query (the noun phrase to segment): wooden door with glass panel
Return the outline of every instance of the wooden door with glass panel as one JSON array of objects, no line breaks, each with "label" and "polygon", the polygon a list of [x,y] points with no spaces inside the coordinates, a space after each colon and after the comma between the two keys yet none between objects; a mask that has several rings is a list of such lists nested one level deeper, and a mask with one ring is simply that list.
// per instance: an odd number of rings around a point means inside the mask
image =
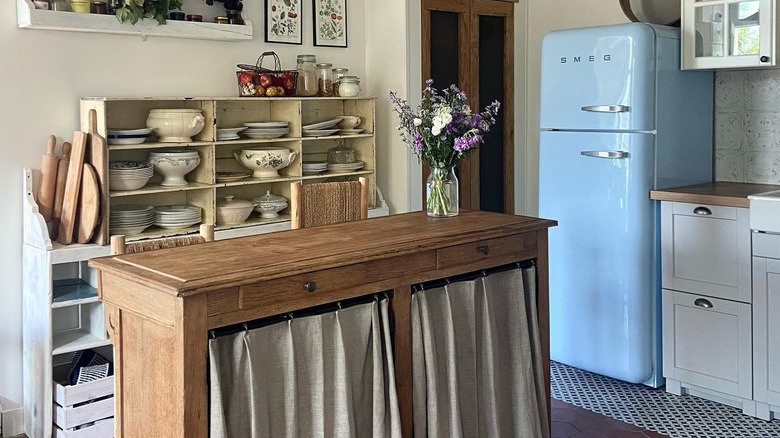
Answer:
[{"label": "wooden door with glass panel", "polygon": [[[440,89],[455,84],[466,93],[473,111],[479,111],[496,99],[502,104],[496,123],[484,137],[484,143],[459,162],[457,173],[460,185],[460,208],[514,213],[514,151],[513,76],[514,72],[513,19],[514,2],[491,0],[422,0],[422,79],[433,79],[435,88]],[[423,190],[430,169],[423,168]]]}]

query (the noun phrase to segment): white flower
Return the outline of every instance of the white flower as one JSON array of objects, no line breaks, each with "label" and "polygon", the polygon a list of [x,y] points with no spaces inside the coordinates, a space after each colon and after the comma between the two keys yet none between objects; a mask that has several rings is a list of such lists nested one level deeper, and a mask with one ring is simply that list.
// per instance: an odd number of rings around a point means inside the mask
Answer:
[{"label": "white flower", "polygon": [[421,125],[422,123],[422,119],[418,118],[414,118],[413,121],[414,126],[417,127]]},{"label": "white flower", "polygon": [[453,117],[452,116],[450,113],[445,113],[441,115],[441,119],[443,126],[445,126],[452,122]]},{"label": "white flower", "polygon": [[432,135],[437,136],[441,133],[441,129],[442,127],[435,124],[434,124],[431,130]]}]

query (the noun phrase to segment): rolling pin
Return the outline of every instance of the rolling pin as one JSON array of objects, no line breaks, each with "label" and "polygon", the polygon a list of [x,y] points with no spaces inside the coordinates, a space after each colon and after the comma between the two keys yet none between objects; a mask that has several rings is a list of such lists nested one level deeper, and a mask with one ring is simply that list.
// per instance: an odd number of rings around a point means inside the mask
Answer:
[{"label": "rolling pin", "polygon": [[41,174],[41,179],[38,194],[38,200],[39,210],[45,221],[50,221],[52,217],[58,168],[58,158],[54,151],[56,146],[56,136],[50,135],[47,140],[47,149],[46,154],[42,155],[40,168]]},{"label": "rolling pin", "polygon": [[59,224],[62,212],[62,205],[64,196],[65,186],[69,164],[69,158],[71,146],[70,142],[64,142],[62,146],[62,156],[59,161],[58,166],[55,189],[55,193],[52,217],[52,229],[50,235],[51,240],[56,240],[58,236],[58,232]]}]

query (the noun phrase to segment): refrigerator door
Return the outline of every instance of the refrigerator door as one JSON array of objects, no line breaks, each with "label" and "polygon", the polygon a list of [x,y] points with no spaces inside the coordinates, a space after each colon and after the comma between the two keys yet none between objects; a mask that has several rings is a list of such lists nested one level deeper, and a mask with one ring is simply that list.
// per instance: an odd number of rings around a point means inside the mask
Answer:
[{"label": "refrigerator door", "polygon": [[655,29],[643,23],[630,24],[566,30],[550,32],[544,37],[542,46],[540,128],[545,129],[576,130],[655,130],[654,106],[655,102]]},{"label": "refrigerator door", "polygon": [[542,132],[540,148],[540,216],[557,219],[559,225],[549,230],[550,339],[552,360],[633,383],[642,383],[653,373],[654,329],[654,304],[657,275],[654,266],[654,206],[648,195],[653,183],[654,134],[644,133]]}]

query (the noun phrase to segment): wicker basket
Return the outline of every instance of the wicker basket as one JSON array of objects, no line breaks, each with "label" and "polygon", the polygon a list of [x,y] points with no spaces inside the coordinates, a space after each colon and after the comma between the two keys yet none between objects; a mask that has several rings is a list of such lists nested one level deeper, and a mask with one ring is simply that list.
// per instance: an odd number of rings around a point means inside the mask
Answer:
[{"label": "wicker basket", "polygon": [[[295,90],[297,78],[297,70],[283,70],[278,55],[274,52],[265,52],[258,57],[255,65],[245,64],[237,64],[240,69],[236,74],[240,97],[289,97],[296,96]],[[274,59],[274,69],[272,70],[262,67],[263,62],[266,57]]]}]

